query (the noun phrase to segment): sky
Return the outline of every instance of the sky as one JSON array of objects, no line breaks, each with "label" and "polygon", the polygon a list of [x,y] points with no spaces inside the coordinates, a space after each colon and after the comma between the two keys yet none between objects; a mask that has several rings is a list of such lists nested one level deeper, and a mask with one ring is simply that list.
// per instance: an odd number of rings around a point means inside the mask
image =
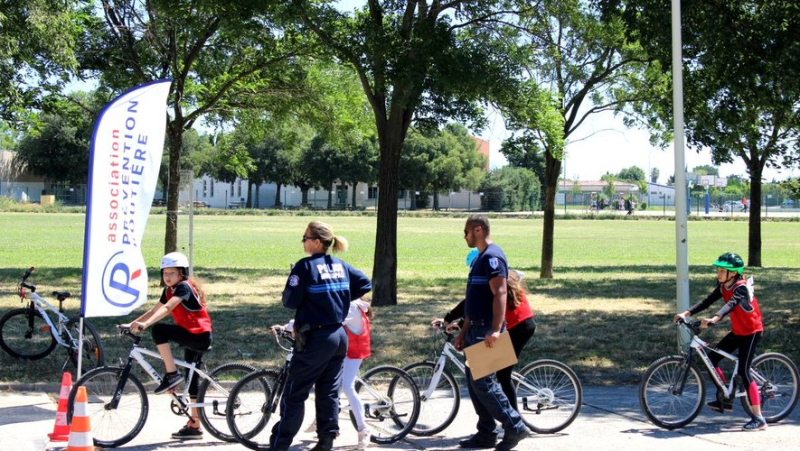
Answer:
[{"label": "sky", "polygon": [[[663,150],[649,144],[649,132],[639,129],[628,129],[623,123],[621,117],[615,117],[612,112],[604,112],[587,119],[574,134],[575,136],[567,146],[566,175],[567,179],[598,180],[606,171],[613,174],[635,165],[642,169],[646,174],[650,174],[650,168],[658,168],[660,173],[658,183],[666,184],[668,177],[674,173],[675,152],[673,144]],[[508,163],[499,151],[502,141],[511,135],[505,128],[502,115],[495,111],[488,113],[489,124],[487,128],[475,134],[490,143],[490,168],[502,167]],[[686,166],[689,171],[700,165],[712,165],[711,154],[707,148],[699,153],[692,149],[686,148],[684,155]],[[736,175],[749,179],[744,162],[738,157],[733,163],[720,165],[719,170],[721,178]],[[784,170],[764,169],[764,181],[781,180],[800,175],[799,170]]]}]

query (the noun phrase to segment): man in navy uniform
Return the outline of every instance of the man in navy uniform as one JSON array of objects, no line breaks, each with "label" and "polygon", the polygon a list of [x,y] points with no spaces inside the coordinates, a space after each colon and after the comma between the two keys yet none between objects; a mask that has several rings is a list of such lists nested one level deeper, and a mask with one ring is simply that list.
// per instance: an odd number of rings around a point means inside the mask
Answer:
[{"label": "man in navy uniform", "polygon": [[[472,215],[467,219],[464,231],[464,237],[468,247],[477,247],[479,254],[471,266],[467,287],[465,305],[465,321],[461,332],[456,341],[456,347],[460,349],[483,341],[487,347],[492,347],[504,330],[506,303],[508,264],[502,249],[491,241],[489,222],[484,215]],[[495,449],[502,451],[512,450],[521,440],[531,435],[518,412],[512,408],[494,373],[477,380],[473,379],[471,372],[467,367],[468,386],[471,400],[479,419],[477,425],[478,432],[471,437],[460,442],[460,447],[482,449],[495,447],[497,435],[495,431],[495,420],[500,422],[504,430],[504,437]]]}]

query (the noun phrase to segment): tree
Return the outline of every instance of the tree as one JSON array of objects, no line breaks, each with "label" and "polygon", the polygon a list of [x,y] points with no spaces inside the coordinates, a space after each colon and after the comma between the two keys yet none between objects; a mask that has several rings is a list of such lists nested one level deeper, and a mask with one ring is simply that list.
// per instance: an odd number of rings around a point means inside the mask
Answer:
[{"label": "tree", "polygon": [[711,165],[700,165],[693,168],[692,172],[699,174],[706,175],[710,175],[719,176],[719,168],[715,166]]},{"label": "tree", "polygon": [[[520,41],[524,46],[518,55],[525,58],[524,89],[516,89],[497,101],[506,115],[509,128],[524,131],[537,146],[527,146],[530,150],[545,153],[544,214],[540,278],[553,278],[553,271],[555,201],[564,148],[570,137],[590,115],[605,111],[626,114],[625,122],[630,125],[646,99],[663,97],[668,88],[667,79],[658,66],[646,53],[636,37],[630,35],[618,12],[600,10],[597,3],[577,0],[544,0],[525,10],[519,20]],[[553,116],[552,110],[560,116],[560,127]]]},{"label": "tree", "polygon": [[479,190],[484,193],[482,200],[482,209],[498,211],[519,211],[531,209],[534,200],[538,197],[540,186],[534,173],[529,169],[507,166],[490,172],[481,184]]},{"label": "tree", "polygon": [[74,73],[77,64],[74,54],[76,40],[88,14],[86,2],[79,0],[5,0],[0,7],[0,114],[14,129],[23,129],[33,112],[46,110],[43,97],[49,93],[58,92]]},{"label": "tree", "polygon": [[645,175],[644,171],[640,168],[636,166],[632,166],[622,170],[617,174],[619,180],[632,182],[645,181]]},{"label": "tree", "polygon": [[[749,219],[748,266],[761,266],[761,207],[763,171],[765,167],[780,167],[792,164],[797,155],[800,136],[800,54],[797,50],[797,36],[800,31],[800,12],[795,3],[782,0],[766,0],[758,2],[727,0],[711,2],[692,0],[682,2],[683,76],[686,141],[693,147],[711,149],[714,163],[719,164],[741,158],[749,169],[751,206]],[[670,61],[669,46],[670,33],[663,24],[669,22],[669,12],[658,2],[647,0],[627,0],[622,7],[629,22],[656,57],[665,62]],[[666,101],[651,105],[651,123],[670,123],[672,119],[671,107]]]},{"label": "tree", "polygon": [[657,183],[660,173],[659,169],[655,167],[654,166],[651,170],[650,175],[650,182],[653,183]]},{"label": "tree", "polygon": [[291,4],[293,13],[301,20],[304,27],[312,31],[327,52],[355,69],[374,115],[380,153],[378,214],[373,272],[373,304],[378,305],[394,305],[397,301],[397,200],[401,151],[409,128],[414,120],[419,124],[439,123],[451,118],[467,123],[480,119],[480,111],[473,101],[505,84],[513,67],[503,46],[504,41],[486,30],[488,26],[499,27],[496,19],[508,13],[498,2],[481,2],[454,0],[449,2],[385,1],[370,0],[367,6],[351,15],[339,12],[329,1],[294,0]]},{"label": "tree", "polygon": [[52,182],[58,182],[72,185],[85,184],[88,177],[89,149],[95,118],[107,99],[103,93],[97,92],[88,93],[77,92],[72,95],[76,102],[64,100],[55,103],[49,108],[53,113],[42,113],[28,121],[30,128],[19,143],[13,164],[17,170],[25,169]]},{"label": "tree", "polygon": [[[302,96],[302,69],[297,47],[304,42],[289,29],[281,28],[278,14],[283,6],[281,1],[239,2],[188,0],[177,6],[173,0],[135,0],[120,2],[101,0],[102,11],[94,17],[94,23],[86,28],[78,58],[83,72],[89,74],[101,73],[101,85],[120,91],[148,81],[172,78],[166,132],[169,148],[169,179],[164,251],[173,251],[177,245],[177,209],[183,134],[203,115],[214,113],[224,117],[239,109],[273,109],[286,108]],[[232,147],[233,155],[240,156],[239,147]]]}]

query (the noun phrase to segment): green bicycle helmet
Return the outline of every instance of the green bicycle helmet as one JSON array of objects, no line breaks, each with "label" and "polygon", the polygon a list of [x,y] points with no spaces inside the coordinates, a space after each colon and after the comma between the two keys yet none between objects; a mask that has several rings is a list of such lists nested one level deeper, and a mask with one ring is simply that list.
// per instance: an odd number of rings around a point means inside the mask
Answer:
[{"label": "green bicycle helmet", "polygon": [[744,269],[744,263],[741,257],[737,254],[728,252],[719,256],[714,262],[713,266],[726,269],[732,271],[742,274]]}]

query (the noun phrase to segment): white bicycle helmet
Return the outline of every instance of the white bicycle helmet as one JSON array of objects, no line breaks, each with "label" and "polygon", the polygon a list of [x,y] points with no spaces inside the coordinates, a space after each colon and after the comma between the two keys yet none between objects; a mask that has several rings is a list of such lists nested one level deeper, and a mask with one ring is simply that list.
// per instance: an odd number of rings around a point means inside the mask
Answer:
[{"label": "white bicycle helmet", "polygon": [[183,254],[179,252],[172,252],[167,254],[162,257],[160,265],[160,269],[171,268],[182,268],[183,270],[184,277],[188,277],[189,266],[189,262],[187,257]]}]

